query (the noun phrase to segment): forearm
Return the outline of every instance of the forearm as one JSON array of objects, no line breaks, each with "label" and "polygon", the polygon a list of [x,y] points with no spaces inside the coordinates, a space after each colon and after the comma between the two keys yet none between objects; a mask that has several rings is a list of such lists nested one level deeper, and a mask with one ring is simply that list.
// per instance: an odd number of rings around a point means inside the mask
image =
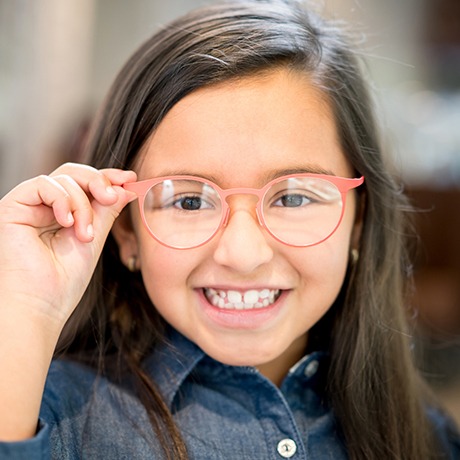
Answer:
[{"label": "forearm", "polygon": [[61,329],[41,318],[21,314],[28,310],[16,305],[0,307],[0,367],[1,371],[0,390],[0,441],[18,441],[33,437],[36,433],[40,407],[46,378],[50,364],[59,335]]}]

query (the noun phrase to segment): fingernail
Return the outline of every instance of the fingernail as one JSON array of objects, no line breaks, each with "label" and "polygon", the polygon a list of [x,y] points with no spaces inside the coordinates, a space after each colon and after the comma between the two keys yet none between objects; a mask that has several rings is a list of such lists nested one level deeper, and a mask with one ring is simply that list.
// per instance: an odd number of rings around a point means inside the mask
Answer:
[{"label": "fingernail", "polygon": [[87,228],[87,233],[90,237],[94,237],[94,229],[92,224],[89,224]]},{"label": "fingernail", "polygon": [[113,187],[112,186],[108,186],[106,189],[106,191],[108,194],[115,195],[116,193]]},{"label": "fingernail", "polygon": [[71,212],[69,212],[67,216],[67,219],[69,223],[73,223],[74,221],[74,220],[73,216]]}]

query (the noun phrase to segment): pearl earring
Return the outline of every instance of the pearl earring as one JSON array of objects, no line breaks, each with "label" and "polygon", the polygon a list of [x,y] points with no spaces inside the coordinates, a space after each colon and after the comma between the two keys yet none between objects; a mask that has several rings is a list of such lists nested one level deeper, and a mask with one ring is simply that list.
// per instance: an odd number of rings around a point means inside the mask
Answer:
[{"label": "pearl earring", "polygon": [[359,255],[359,250],[355,248],[352,248],[350,252],[350,259],[351,265],[355,265],[358,262],[360,254]]},{"label": "pearl earring", "polygon": [[137,258],[134,254],[133,256],[130,256],[127,261],[127,266],[128,270],[132,272],[136,272],[137,270]]}]

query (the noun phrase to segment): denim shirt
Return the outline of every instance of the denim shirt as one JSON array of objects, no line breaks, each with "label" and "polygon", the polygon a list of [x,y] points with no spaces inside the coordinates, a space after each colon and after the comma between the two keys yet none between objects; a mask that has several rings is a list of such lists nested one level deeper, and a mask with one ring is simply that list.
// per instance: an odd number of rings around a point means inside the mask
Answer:
[{"label": "denim shirt", "polygon": [[[156,383],[178,426],[186,444],[191,460],[249,460],[282,459],[339,460],[347,458],[346,450],[338,435],[334,415],[323,399],[328,358],[324,353],[318,352],[306,356],[292,368],[279,389],[252,367],[234,367],[221,364],[208,357],[195,345],[177,333],[172,333],[172,346],[162,347],[146,360],[146,368]],[[123,387],[114,384],[83,365],[66,361],[54,361],[50,369],[42,403],[38,432],[34,438],[23,442],[0,443],[0,459],[7,458],[20,460],[49,459],[123,459],[164,458],[160,446],[152,432],[145,410],[129,386]],[[435,427],[449,451],[451,460],[460,459],[460,443],[453,435],[443,417],[433,412],[431,416]]]}]

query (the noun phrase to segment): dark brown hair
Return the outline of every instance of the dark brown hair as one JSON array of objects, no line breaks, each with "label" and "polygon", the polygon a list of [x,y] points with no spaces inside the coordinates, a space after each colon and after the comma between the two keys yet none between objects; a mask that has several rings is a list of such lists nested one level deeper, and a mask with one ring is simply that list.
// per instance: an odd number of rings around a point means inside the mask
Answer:
[{"label": "dark brown hair", "polygon": [[[342,147],[355,171],[366,178],[362,199],[363,221],[359,261],[350,269],[339,297],[329,312],[312,330],[310,347],[321,346],[329,349],[332,358],[326,393],[335,412],[351,459],[396,459],[417,460],[435,458],[436,449],[423,408],[422,386],[413,365],[406,319],[405,287],[408,280],[407,229],[404,210],[407,202],[385,165],[371,104],[359,61],[339,27],[302,8],[298,1],[278,0],[254,0],[245,2],[235,1],[207,7],[188,14],[162,29],[142,45],[126,64],[115,81],[95,124],[88,150],[90,163],[97,168],[109,167],[130,168],[144,144],[166,114],[181,98],[200,87],[284,67],[303,73],[321,90],[333,109]],[[165,449],[166,458],[182,459],[187,457],[184,444],[168,410],[153,383],[142,369],[142,359],[162,340],[164,324],[149,300],[139,275],[131,273],[122,265],[114,239],[109,236],[101,259],[87,292],[63,333],[62,343],[71,343],[67,353],[78,352],[113,376],[113,362],[118,373],[131,372],[137,381],[140,398],[149,413],[153,428]]]}]

